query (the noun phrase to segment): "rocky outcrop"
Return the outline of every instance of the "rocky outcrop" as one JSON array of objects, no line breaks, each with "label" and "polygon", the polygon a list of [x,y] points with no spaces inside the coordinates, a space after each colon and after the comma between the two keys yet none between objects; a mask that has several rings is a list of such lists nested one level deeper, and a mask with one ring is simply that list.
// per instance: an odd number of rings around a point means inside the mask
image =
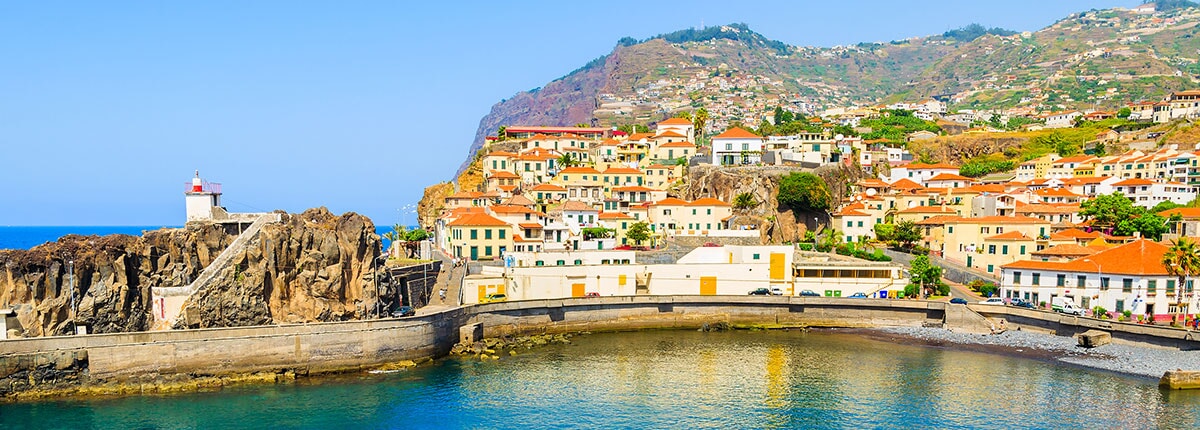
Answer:
[{"label": "rocky outcrop", "polygon": [[[154,320],[151,289],[157,287],[180,287],[188,285],[237,237],[238,226],[225,227],[214,224],[190,224],[187,228],[147,231],[141,236],[71,236],[27,250],[0,250],[0,307],[14,308],[19,324],[15,334],[23,337],[72,334],[75,325],[86,326],[93,334],[149,330]],[[374,263],[379,254],[379,239],[369,218],[351,213],[336,217],[322,207],[296,215],[285,215],[283,223],[266,225],[256,240],[207,286],[196,292],[186,303],[187,327],[219,327],[288,322],[345,320],[370,315],[364,310],[374,308],[377,282],[387,293],[386,276],[374,277]],[[72,319],[70,296],[72,272],[77,309]]]},{"label": "rocky outcrop", "polygon": [[285,217],[284,223],[268,225],[215,281],[200,289],[186,301],[177,327],[202,328],[322,321],[338,321],[367,317],[375,311],[376,286],[374,272],[381,245],[373,223],[365,217],[352,213],[336,216],[323,207]]},{"label": "rocky outcrop", "polygon": [[[679,197],[690,200],[706,197],[712,197],[729,202],[741,193],[750,193],[757,205],[746,210],[735,210],[731,225],[743,225],[757,228],[761,233],[761,242],[777,244],[802,240],[806,231],[819,231],[829,225],[829,214],[824,211],[798,211],[778,206],[777,197],[780,179],[787,174],[805,170],[797,168],[770,166],[737,167],[693,166],[689,170],[685,183],[679,190]],[[858,166],[828,165],[812,171],[825,181],[834,199],[835,208],[848,195],[850,185],[862,178],[862,171]]]}]

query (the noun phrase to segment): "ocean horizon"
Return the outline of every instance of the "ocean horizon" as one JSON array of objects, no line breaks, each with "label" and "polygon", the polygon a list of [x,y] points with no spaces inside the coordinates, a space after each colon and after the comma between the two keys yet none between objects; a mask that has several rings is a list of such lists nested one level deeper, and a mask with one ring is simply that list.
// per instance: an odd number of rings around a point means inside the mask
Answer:
[{"label": "ocean horizon", "polygon": [[[27,250],[45,243],[54,242],[67,235],[74,234],[85,236],[104,236],[118,234],[141,236],[144,231],[156,230],[166,228],[178,228],[183,227],[178,225],[152,225],[148,226],[0,226],[0,250],[12,249],[21,250]],[[385,250],[389,241],[382,239],[383,233],[393,230],[391,226],[376,226],[376,233],[380,235]]]}]

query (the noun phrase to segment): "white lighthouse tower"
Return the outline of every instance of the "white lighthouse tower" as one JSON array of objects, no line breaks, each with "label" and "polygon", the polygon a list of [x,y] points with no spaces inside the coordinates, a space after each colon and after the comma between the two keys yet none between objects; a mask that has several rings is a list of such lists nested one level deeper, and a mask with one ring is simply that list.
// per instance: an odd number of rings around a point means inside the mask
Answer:
[{"label": "white lighthouse tower", "polygon": [[216,211],[222,211],[220,203],[221,189],[221,184],[202,181],[197,170],[194,177],[185,192],[187,222],[214,220]]}]

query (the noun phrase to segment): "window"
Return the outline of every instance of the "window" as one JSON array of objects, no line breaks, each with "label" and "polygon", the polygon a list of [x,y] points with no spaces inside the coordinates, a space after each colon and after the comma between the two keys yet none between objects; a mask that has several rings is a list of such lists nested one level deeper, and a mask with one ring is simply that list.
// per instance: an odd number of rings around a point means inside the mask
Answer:
[{"label": "window", "polygon": [[988,245],[988,253],[994,255],[996,250],[996,246],[994,245]]},{"label": "window", "polygon": [[730,143],[728,143],[725,145],[725,149],[728,151],[732,151],[732,144]]},{"label": "window", "polygon": [[954,228],[952,227],[954,226],[948,226],[948,233],[953,233]]},{"label": "window", "polygon": [[557,260],[556,263],[557,266],[563,266],[565,265],[565,261],[563,260]]},{"label": "window", "polygon": [[492,254],[492,246],[485,246],[485,251],[484,255],[487,256],[491,256]]},{"label": "window", "polygon": [[1021,272],[1014,272],[1013,275],[1013,284],[1015,285],[1019,285],[1021,281]]},{"label": "window", "polygon": [[506,239],[506,230],[502,229],[500,229],[499,232],[499,239]]},{"label": "window", "polygon": [[1101,283],[1100,288],[1101,291],[1107,291],[1109,288],[1109,284],[1110,278],[1106,277],[1101,277],[1103,278],[1100,278]]},{"label": "window", "polygon": [[706,210],[707,214],[707,215],[711,215],[712,213],[712,209],[708,209]]},{"label": "window", "polygon": [[1040,286],[1040,273],[1033,273],[1032,276],[1032,285],[1036,286]]},{"label": "window", "polygon": [[476,229],[471,229],[470,232],[470,239],[472,240],[476,240],[478,237],[478,233]]},{"label": "window", "polygon": [[1147,283],[1147,291],[1148,295],[1152,295],[1156,294],[1157,284],[1156,286],[1157,282],[1156,280],[1148,280]]},{"label": "window", "polygon": [[1060,287],[1064,287],[1065,285],[1066,274],[1057,274],[1056,286]]},{"label": "window", "polygon": [[989,234],[990,232],[990,227],[981,227],[981,233],[984,234]]},{"label": "window", "polygon": [[1019,250],[1019,254],[1021,255],[1025,255],[1026,253],[1026,247],[1025,245],[1021,245]]},{"label": "window", "polygon": [[1117,313],[1121,313],[1125,310],[1124,307],[1124,302],[1126,301],[1120,299],[1116,301],[1116,311]]},{"label": "window", "polygon": [[1175,290],[1176,282],[1175,280],[1167,280],[1166,287],[1166,291],[1167,295],[1171,296],[1175,294]]},{"label": "window", "polygon": [[1122,288],[1122,292],[1125,293],[1131,293],[1132,291],[1132,279],[1128,278],[1124,278],[1123,281]]},{"label": "window", "polygon": [[846,226],[848,228],[853,227],[853,221],[847,221]]},{"label": "window", "polygon": [[858,227],[863,227],[863,223],[862,221],[858,221],[857,224]]},{"label": "window", "polygon": [[755,260],[759,260],[760,258],[760,254],[756,253],[752,255],[752,259]]},{"label": "window", "polygon": [[993,272],[993,265],[989,264],[987,267],[987,272],[989,273]]},{"label": "window", "polygon": [[1194,280],[1189,279],[1188,281],[1187,279],[1187,284],[1186,292],[1191,295],[1194,291]]},{"label": "window", "polygon": [[751,146],[747,143],[743,143],[742,145],[742,149],[743,151],[747,151],[751,148],[748,147]]},{"label": "window", "polygon": [[1081,275],[1077,276],[1076,285],[1076,287],[1084,288],[1086,285],[1086,277]]},{"label": "window", "polygon": [[490,229],[484,229],[484,239],[490,240],[491,238],[492,240],[492,230]]},{"label": "window", "polygon": [[1002,253],[1003,255],[1007,255],[1008,253],[1008,245],[1003,245],[1002,248]]}]

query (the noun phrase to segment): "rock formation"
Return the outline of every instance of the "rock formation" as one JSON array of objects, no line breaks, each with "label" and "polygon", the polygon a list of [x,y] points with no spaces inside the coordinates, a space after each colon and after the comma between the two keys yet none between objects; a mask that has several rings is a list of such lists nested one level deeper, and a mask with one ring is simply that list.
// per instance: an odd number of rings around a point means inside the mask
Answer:
[{"label": "rock formation", "polygon": [[[185,228],[148,231],[140,237],[124,235],[101,236],[70,236],[26,250],[0,250],[0,308],[13,307],[19,323],[15,334],[22,336],[62,335],[72,333],[75,325],[87,326],[91,333],[110,333],[148,330],[153,320],[150,288],[186,286],[236,238],[237,228],[213,224],[192,224]],[[217,327],[292,322],[340,320],[370,316],[376,294],[374,263],[379,254],[380,241],[369,218],[350,213],[337,217],[320,207],[297,215],[284,215],[284,223],[267,225],[245,253],[215,281],[189,298],[185,310],[189,327]],[[72,271],[76,303],[75,316],[72,320],[70,298]]]},{"label": "rock formation", "polygon": [[[694,166],[689,169],[685,183],[679,190],[680,198],[691,200],[710,196],[730,203],[740,193],[750,193],[758,204],[752,208],[744,210],[735,210],[731,224],[752,226],[762,232],[761,243],[782,243],[802,240],[806,231],[818,231],[829,224],[829,215],[825,211],[805,212],[778,207],[777,198],[780,179],[785,175],[802,170],[796,168],[769,166],[741,167],[735,168],[712,166]],[[835,208],[849,193],[849,186],[864,176],[859,166],[827,165],[812,171],[825,181],[834,199]]]}]

